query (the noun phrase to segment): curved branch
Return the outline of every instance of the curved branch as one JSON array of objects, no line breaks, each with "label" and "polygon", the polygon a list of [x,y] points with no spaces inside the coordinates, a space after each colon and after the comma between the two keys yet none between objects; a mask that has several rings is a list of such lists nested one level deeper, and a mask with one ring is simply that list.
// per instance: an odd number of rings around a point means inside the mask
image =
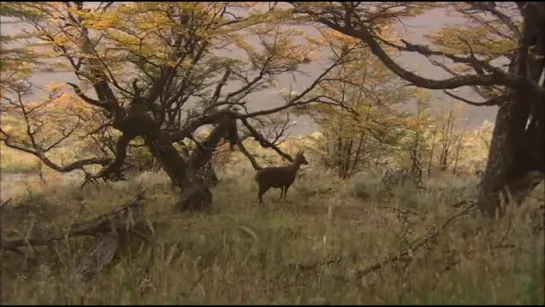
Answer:
[{"label": "curved branch", "polygon": [[[44,144],[39,144],[35,136],[39,129],[32,131],[30,122],[29,113],[41,106],[38,106],[29,111],[27,110],[21,98],[21,93],[18,93],[18,107],[21,111],[26,125],[26,133],[30,141],[28,145],[12,142],[10,135],[0,127],[0,133],[3,137],[1,141],[7,146],[14,149],[28,153],[36,157],[50,168],[59,172],[69,172],[79,168],[83,170],[83,166],[95,164],[106,165],[109,163],[110,159],[106,158],[92,158],[80,160],[64,166],[57,165],[46,156],[46,153],[71,136],[80,124],[80,118],[72,128],[67,131],[63,128],[61,128],[62,134],[59,138],[44,148]],[[43,122],[39,121],[40,125],[39,128],[43,127]]]},{"label": "curved branch", "polygon": [[94,106],[100,107],[105,109],[109,109],[108,105],[102,102],[93,99],[89,97],[84,94],[79,86],[70,82],[66,82],[66,84],[70,85],[74,90],[77,96],[83,100],[87,103]]},{"label": "curved branch", "polygon": [[92,158],[84,159],[62,166],[58,165],[52,161],[45,155],[27,147],[20,145],[12,143],[7,139],[3,139],[4,144],[8,147],[28,153],[38,158],[46,165],[52,169],[59,172],[65,173],[73,171],[78,169],[82,170],[84,166],[93,165],[99,165],[104,166],[108,164],[111,160],[110,158]]},{"label": "curved branch", "polygon": [[233,131],[230,132],[232,133],[231,137],[239,149],[243,154],[245,156],[246,156],[256,171],[262,169],[262,167],[258,164],[256,160],[252,155],[245,147],[238,133],[238,129],[236,127],[236,123],[234,120],[233,125],[234,123]]},{"label": "curved branch", "polygon": [[229,66],[228,66],[223,76],[218,83],[215,90],[213,95],[209,103],[210,106],[214,105],[218,100],[220,96],[222,88],[226,83],[231,73],[231,70]]},{"label": "curved branch", "polygon": [[189,162],[193,169],[199,169],[205,165],[211,158],[214,151],[217,145],[221,139],[226,137],[228,133],[229,126],[233,120],[229,115],[224,115],[224,117],[220,120],[219,124],[215,127],[205,140],[200,145],[200,150],[195,150],[192,154]]},{"label": "curved branch", "polygon": [[270,142],[265,138],[252,126],[249,123],[245,118],[240,119],[243,125],[248,129],[250,133],[254,138],[254,139],[258,141],[263,148],[271,148],[288,161],[293,162],[293,160],[290,155],[287,154],[282,151],[279,147],[275,145]]},{"label": "curved branch", "polygon": [[533,82],[524,78],[496,70],[491,74],[481,76],[477,75],[456,76],[451,78],[440,80],[429,79],[422,77],[403,68],[393,60],[375,40],[369,32],[365,29],[358,31],[343,27],[338,27],[326,20],[321,22],[347,35],[358,38],[365,42],[370,48],[373,54],[379,58],[385,65],[397,75],[419,87],[430,89],[452,89],[464,86],[472,86],[479,85],[483,86],[500,85],[515,87],[520,87],[526,85],[536,92],[539,96],[545,96],[545,91]]},{"label": "curved branch", "polygon": [[231,110],[221,110],[217,112],[210,114],[201,116],[191,120],[185,124],[182,129],[173,133],[169,136],[171,141],[174,142],[180,141],[186,138],[198,128],[205,125],[219,122],[224,117],[233,113]]},{"label": "curved branch", "polygon": [[121,177],[121,168],[125,161],[127,153],[127,147],[132,139],[134,139],[134,136],[129,136],[123,133],[119,138],[116,144],[116,155],[115,160],[104,168],[94,177],[97,178],[101,178],[105,179],[110,178],[114,175]]},{"label": "curved branch", "polygon": [[474,102],[453,94],[447,91],[443,91],[445,94],[453,98],[474,106],[500,106],[505,102],[516,97],[516,95],[512,93],[510,94],[500,95],[483,102]]},{"label": "curved branch", "polygon": [[[545,99],[545,89],[541,88],[536,82],[525,77],[503,72],[500,69],[489,67],[492,73],[485,75],[477,75],[457,76],[447,79],[440,80],[428,79],[407,70],[403,68],[393,60],[379,44],[371,33],[362,24],[358,29],[345,25],[341,25],[333,18],[324,17],[315,12],[298,8],[298,12],[306,13],[311,16],[317,21],[325,25],[346,35],[359,39],[367,45],[375,56],[376,56],[393,72],[400,77],[410,82],[416,86],[431,89],[452,89],[464,86],[481,86],[502,85],[529,91],[533,92],[536,98],[541,99]],[[407,48],[425,54],[429,51],[424,49],[417,45],[408,45]],[[464,59],[464,61],[472,62],[472,59]]]},{"label": "curved branch", "polygon": [[479,8],[492,14],[498,18],[501,21],[515,34],[517,38],[521,38],[521,33],[516,25],[513,21],[512,18],[495,8],[494,2],[470,2],[472,6]]}]

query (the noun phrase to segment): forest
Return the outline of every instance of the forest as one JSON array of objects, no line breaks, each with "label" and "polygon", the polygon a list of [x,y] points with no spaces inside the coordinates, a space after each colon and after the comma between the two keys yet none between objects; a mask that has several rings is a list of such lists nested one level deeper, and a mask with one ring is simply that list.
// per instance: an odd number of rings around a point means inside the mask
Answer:
[{"label": "forest", "polygon": [[[545,304],[545,51],[545,4],[535,2],[66,2],[0,2],[0,301],[11,304]],[[413,42],[415,28],[408,21],[443,14],[457,21],[434,28]],[[493,120],[475,120],[470,114],[485,108],[498,109]],[[443,73],[441,78],[416,64],[406,64],[408,54]]]}]

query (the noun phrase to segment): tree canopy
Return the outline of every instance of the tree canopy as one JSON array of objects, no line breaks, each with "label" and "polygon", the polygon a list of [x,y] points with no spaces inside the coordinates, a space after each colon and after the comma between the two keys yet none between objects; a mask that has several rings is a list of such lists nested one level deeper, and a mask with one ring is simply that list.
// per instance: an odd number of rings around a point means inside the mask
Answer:
[{"label": "tree canopy", "polygon": [[[221,139],[240,149],[257,169],[261,168],[240,140],[248,136],[290,160],[277,146],[279,137],[272,141],[260,131],[268,123],[276,123],[278,115],[293,109],[313,111],[333,110],[331,114],[356,113],[359,117],[350,123],[378,134],[390,121],[383,111],[379,121],[360,120],[372,111],[352,96],[349,103],[342,96],[363,94],[375,100],[402,100],[406,91],[383,82],[381,90],[365,87],[365,79],[381,82],[394,75],[416,87],[444,91],[447,95],[469,104],[481,106],[500,105],[480,201],[482,211],[492,216],[499,205],[500,192],[506,187],[513,192],[526,175],[534,171],[545,173],[544,114],[545,89],[543,77],[545,46],[544,31],[545,7],[542,3],[526,2],[507,3],[343,2],[290,2],[286,3],[234,2],[98,2],[18,2],[1,4],[0,13],[31,28],[20,35],[1,36],[2,60],[2,108],[14,123],[10,128],[2,126],[2,139],[6,145],[33,154],[55,170],[68,171],[95,164],[105,167],[87,178],[115,179],[120,177],[128,148],[140,139],[179,187],[185,186],[182,198],[208,199],[209,190],[192,175],[208,161]],[[392,34],[392,26],[435,9],[443,9],[466,20],[466,25],[446,26],[427,36],[430,45],[416,44]],[[99,143],[101,150],[98,155],[61,166],[47,156],[50,149],[75,136]],[[49,95],[40,101],[26,101],[34,86],[27,78],[33,72],[51,73],[68,72],[78,78],[78,83],[53,84],[46,88]],[[432,79],[404,68],[396,57],[399,51],[418,53],[452,76],[441,80]],[[280,76],[291,76],[299,82],[308,68],[318,65],[325,67],[306,84],[288,88],[286,96],[281,94],[287,86],[279,82]],[[462,87],[471,87],[483,98],[482,102],[472,101],[450,91]],[[282,105],[273,101],[257,111],[254,102],[268,94],[285,99]],[[173,144],[189,141],[197,144],[191,154],[180,156]],[[195,140],[194,133],[205,125],[213,128],[205,140]],[[24,48],[10,48],[10,41],[31,38]],[[70,115],[64,119],[51,109],[60,107]],[[52,141],[38,135],[48,131],[57,135]],[[379,61],[358,60],[364,54]],[[46,117],[56,123],[46,129]]]},{"label": "tree canopy", "polygon": [[[545,122],[544,113],[545,91],[543,78],[545,49],[545,5],[535,2],[509,2],[500,4],[495,2],[434,3],[360,2],[290,2],[294,14],[301,20],[316,22],[359,40],[370,48],[373,54],[394,73],[417,87],[438,90],[450,90],[466,86],[472,87],[487,100],[480,102],[475,102],[448,92],[446,94],[473,105],[500,105],[486,171],[483,181],[479,203],[482,212],[491,217],[500,211],[500,194],[511,195],[518,202],[542,180],[545,169],[545,147],[541,141],[545,136]],[[381,34],[380,26],[400,23],[405,18],[420,14],[435,8],[445,8],[469,21],[468,25],[444,28],[430,37],[432,46],[411,43],[403,39],[390,39]],[[440,80],[428,78],[404,68],[386,52],[386,48],[394,48],[400,51],[413,52],[423,55],[436,65],[451,73],[452,77]],[[535,172],[539,173],[538,180],[525,180]],[[499,59],[506,59],[509,64],[503,65]]]}]

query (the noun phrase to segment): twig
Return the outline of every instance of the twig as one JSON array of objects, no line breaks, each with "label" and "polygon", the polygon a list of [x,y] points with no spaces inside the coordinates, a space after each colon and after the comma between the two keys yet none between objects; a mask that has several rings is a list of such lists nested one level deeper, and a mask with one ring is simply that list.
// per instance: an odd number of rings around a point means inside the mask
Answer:
[{"label": "twig", "polygon": [[[476,204],[472,204],[472,205],[455,215],[450,218],[436,231],[432,231],[421,237],[416,239],[411,243],[411,247],[403,251],[396,255],[390,257],[380,262],[370,266],[362,270],[358,270],[355,274],[356,278],[360,279],[361,278],[372,272],[379,270],[384,266],[401,260],[428,243],[429,242],[437,238],[438,235],[452,222],[458,218],[469,213],[473,209],[476,207]],[[416,243],[420,241],[420,243]]]},{"label": "twig", "polygon": [[[205,272],[209,270],[211,266],[207,266],[206,268],[202,269],[199,275],[199,276],[192,285],[190,289],[187,293],[182,291],[181,292],[180,294],[185,297],[189,297],[189,296],[200,283],[200,282],[204,276]],[[222,244],[213,254],[211,258],[214,259],[216,258],[218,254],[222,251],[225,246],[225,244]]]},{"label": "twig", "polygon": [[498,244],[495,245],[498,246],[502,246],[503,244],[503,243],[511,231],[512,229],[513,224],[512,221],[513,220],[512,215],[509,219],[509,225],[505,233],[500,240]]},{"label": "twig", "polygon": [[305,261],[297,263],[290,263],[289,266],[295,268],[299,270],[311,270],[316,269],[321,266],[327,266],[333,264],[339,264],[342,258],[338,257],[337,258],[324,261],[320,262],[309,261]]},{"label": "twig", "polygon": [[453,204],[452,207],[454,208],[458,208],[462,206],[470,203],[471,204],[475,204],[476,202],[475,200],[471,199],[465,199],[460,201],[459,201]]}]

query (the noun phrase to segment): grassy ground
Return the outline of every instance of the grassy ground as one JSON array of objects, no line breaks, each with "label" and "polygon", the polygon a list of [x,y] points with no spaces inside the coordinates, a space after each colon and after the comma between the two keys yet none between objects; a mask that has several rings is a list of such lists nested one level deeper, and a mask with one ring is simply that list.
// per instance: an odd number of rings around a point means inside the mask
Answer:
[{"label": "grassy ground", "polygon": [[223,171],[221,184],[214,188],[214,209],[206,213],[171,214],[176,195],[169,190],[167,177],[162,173],[145,173],[130,181],[97,187],[90,186],[80,189],[77,184],[49,182],[45,185],[36,182],[2,210],[2,235],[4,239],[63,229],[72,223],[106,212],[130,200],[140,186],[145,188],[146,216],[157,225],[155,230],[158,241],[154,248],[139,242],[133,242],[102,272],[89,282],[74,282],[68,278],[71,269],[91,240],[71,239],[50,248],[26,250],[26,257],[9,252],[2,252],[1,301],[7,304],[275,304],[544,304],[544,233],[531,230],[542,213],[536,211],[537,201],[532,199],[503,221],[490,223],[469,214],[454,220],[426,246],[416,250],[403,260],[357,279],[358,272],[397,254],[417,239],[440,227],[451,217],[463,209],[451,207],[457,200],[474,195],[476,182],[470,179],[444,177],[428,182],[424,192],[408,185],[396,187],[390,196],[373,174],[363,174],[343,183],[324,172],[305,171],[289,192],[287,201],[276,201],[281,191],[272,189],[265,196],[265,207],[258,206],[252,171],[240,168],[230,168]]},{"label": "grassy ground", "polygon": [[[40,163],[39,159],[32,155],[18,150],[12,149],[1,143],[0,146],[0,170],[2,174],[11,174],[15,173],[22,174],[33,174],[37,173],[41,170],[48,175],[54,174],[54,171],[44,166]],[[74,147],[65,146],[67,147],[56,148],[48,152],[48,156],[54,158],[52,159],[55,163],[62,164],[64,162],[76,160],[76,155]]]}]

